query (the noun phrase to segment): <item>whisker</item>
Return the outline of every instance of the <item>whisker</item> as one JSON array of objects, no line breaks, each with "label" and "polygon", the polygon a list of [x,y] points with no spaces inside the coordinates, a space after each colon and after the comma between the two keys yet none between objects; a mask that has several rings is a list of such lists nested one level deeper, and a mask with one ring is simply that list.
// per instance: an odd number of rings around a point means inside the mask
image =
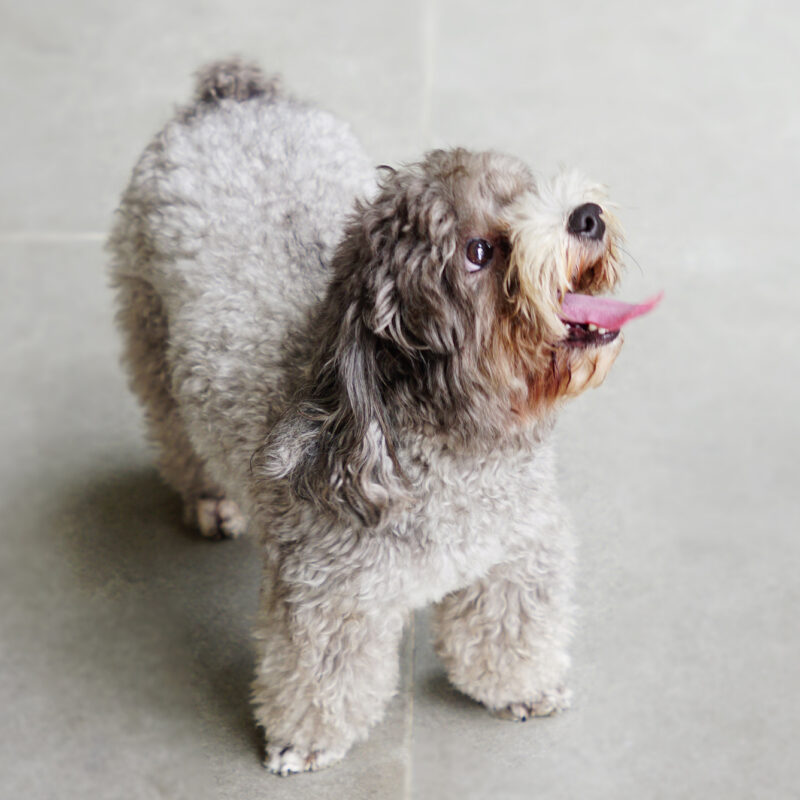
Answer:
[{"label": "whisker", "polygon": [[642,275],[644,274],[644,270],[638,260],[625,248],[620,246],[619,249],[622,252],[629,258],[630,258],[637,267]]}]

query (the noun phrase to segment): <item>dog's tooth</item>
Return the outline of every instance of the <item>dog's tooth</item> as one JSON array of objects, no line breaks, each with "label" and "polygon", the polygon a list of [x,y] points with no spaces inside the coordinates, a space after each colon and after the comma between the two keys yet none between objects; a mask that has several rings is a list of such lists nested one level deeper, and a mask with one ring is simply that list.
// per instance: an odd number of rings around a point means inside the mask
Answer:
[{"label": "dog's tooth", "polygon": [[598,333],[601,334],[605,334],[608,332],[607,329],[603,328],[598,328]]},{"label": "dog's tooth", "polygon": [[591,332],[596,332],[598,331],[598,327],[594,324],[590,323],[589,325],[588,323],[588,330]]}]

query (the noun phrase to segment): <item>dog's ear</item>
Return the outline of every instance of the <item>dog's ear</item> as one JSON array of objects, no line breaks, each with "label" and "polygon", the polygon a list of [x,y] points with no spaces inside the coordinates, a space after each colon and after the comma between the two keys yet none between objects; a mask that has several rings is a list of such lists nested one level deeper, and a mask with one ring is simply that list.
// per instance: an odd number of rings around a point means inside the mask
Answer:
[{"label": "dog's ear", "polygon": [[[366,525],[374,526],[387,522],[391,512],[401,508],[409,497],[408,486],[396,457],[394,435],[382,395],[378,357],[379,341],[365,326],[358,303],[351,301],[342,315],[342,304],[329,295],[323,314],[322,336],[328,340],[318,354],[309,382],[301,391],[294,405],[272,430],[260,459],[268,477],[287,479],[297,495],[334,511],[353,515]],[[339,295],[340,285],[330,293]]]},{"label": "dog's ear", "polygon": [[[392,372],[402,360],[406,382],[428,354],[442,355],[457,351],[462,332],[448,310],[454,301],[443,286],[443,269],[456,247],[455,219],[446,200],[420,169],[387,175],[370,203],[357,203],[333,258],[331,282],[313,321],[320,343],[312,364],[309,380],[288,415],[274,428],[266,447],[264,466],[268,475],[288,479],[297,494],[339,511],[346,510],[370,526],[383,523],[409,499],[409,488],[397,458],[392,416],[387,408],[386,393],[397,389],[397,375]],[[443,377],[436,385],[447,386]]]}]

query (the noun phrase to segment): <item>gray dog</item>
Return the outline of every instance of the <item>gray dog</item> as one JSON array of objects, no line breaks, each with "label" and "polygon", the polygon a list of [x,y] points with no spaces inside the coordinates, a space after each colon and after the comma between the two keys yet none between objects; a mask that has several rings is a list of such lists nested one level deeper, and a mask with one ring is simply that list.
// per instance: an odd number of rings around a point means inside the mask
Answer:
[{"label": "gray dog", "polygon": [[160,472],[182,494],[187,518],[207,537],[232,537],[249,528],[260,537],[265,567],[256,633],[258,654],[254,693],[257,720],[267,731],[267,767],[280,774],[320,768],[336,761],[380,719],[398,678],[398,644],[409,612],[433,601],[436,647],[455,686],[502,716],[521,721],[565,708],[573,545],[556,492],[549,435],[560,403],[602,382],[621,348],[620,326],[654,304],[631,305],[595,296],[617,284],[620,233],[600,187],[570,172],[543,183],[520,161],[500,154],[437,149],[408,167],[375,171],[347,126],[327,113],[289,97],[253,66],[231,61],[212,64],[200,73],[196,97],[150,144],[135,169],[110,240],[127,367],[160,454]]}]

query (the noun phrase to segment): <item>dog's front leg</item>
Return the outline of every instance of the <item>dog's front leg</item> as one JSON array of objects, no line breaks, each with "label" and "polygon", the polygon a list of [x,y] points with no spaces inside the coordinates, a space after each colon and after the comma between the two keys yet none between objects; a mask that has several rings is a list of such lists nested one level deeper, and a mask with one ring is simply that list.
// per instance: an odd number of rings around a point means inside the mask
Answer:
[{"label": "dog's front leg", "polygon": [[381,719],[387,701],[395,691],[398,677],[398,651],[405,615],[403,609],[361,599],[341,586],[312,587],[288,584],[279,580],[265,588],[260,615],[257,621],[258,663],[254,689],[257,720],[265,729],[267,741],[266,767],[281,775],[322,768],[341,759],[354,741],[364,738],[372,725]]},{"label": "dog's front leg", "polygon": [[572,555],[567,531],[558,531],[556,547],[538,546],[513,561],[496,565],[485,578],[462,590],[451,593],[436,606],[433,619],[437,652],[444,662],[451,680],[457,688],[485,705],[499,716],[523,721],[533,716],[546,716],[569,706],[569,693],[564,684],[569,662],[567,647],[570,636],[572,616],[570,602]]}]

